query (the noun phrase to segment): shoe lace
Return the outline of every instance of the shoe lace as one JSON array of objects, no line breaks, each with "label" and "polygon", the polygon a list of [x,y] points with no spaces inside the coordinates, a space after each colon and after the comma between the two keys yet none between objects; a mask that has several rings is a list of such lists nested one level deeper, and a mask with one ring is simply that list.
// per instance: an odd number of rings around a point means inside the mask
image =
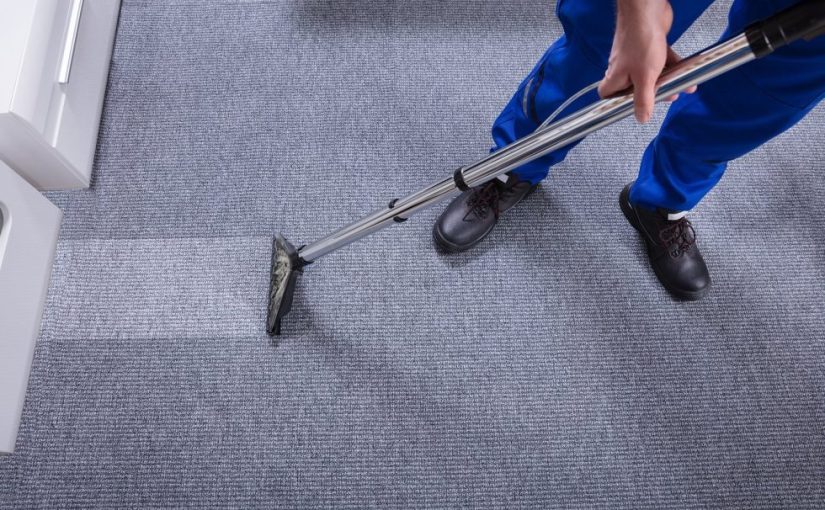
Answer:
[{"label": "shoe lace", "polygon": [[503,197],[502,190],[495,180],[476,190],[470,197],[467,202],[468,210],[464,217],[466,221],[471,213],[481,219],[485,218],[491,210],[497,219],[500,214],[500,210],[499,206],[500,202]]},{"label": "shoe lace", "polygon": [[665,248],[668,249],[669,255],[673,258],[677,258],[683,253],[690,249],[696,243],[696,236],[695,231],[690,221],[683,217],[675,222],[671,222],[659,231],[659,238]]}]

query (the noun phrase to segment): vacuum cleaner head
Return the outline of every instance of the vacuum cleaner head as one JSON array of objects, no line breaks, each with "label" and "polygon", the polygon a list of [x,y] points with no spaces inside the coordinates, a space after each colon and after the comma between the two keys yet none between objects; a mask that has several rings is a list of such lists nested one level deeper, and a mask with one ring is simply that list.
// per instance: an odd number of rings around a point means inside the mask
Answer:
[{"label": "vacuum cleaner head", "polygon": [[281,320],[290,312],[298,273],[305,264],[299,256],[297,249],[280,234],[274,240],[273,247],[267,321],[267,333],[272,337],[280,334]]}]

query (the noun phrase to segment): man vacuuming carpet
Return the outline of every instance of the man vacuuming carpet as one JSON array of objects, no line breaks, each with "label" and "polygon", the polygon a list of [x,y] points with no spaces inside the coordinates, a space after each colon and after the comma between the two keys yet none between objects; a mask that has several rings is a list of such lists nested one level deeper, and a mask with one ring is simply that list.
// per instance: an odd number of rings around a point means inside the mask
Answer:
[{"label": "man vacuuming carpet", "polygon": [[[825,97],[825,36],[808,41],[800,40],[703,84],[698,90],[675,99],[660,130],[643,155],[637,179],[622,190],[619,197],[621,210],[646,243],[650,264],[663,286],[676,298],[691,300],[703,298],[711,286],[711,277],[696,243],[695,231],[686,216],[720,180],[728,162],[747,153],[795,125]],[[653,110],[656,80],[665,66],[679,60],[670,47],[713,1],[704,0],[558,0],[557,12],[565,34],[550,47],[521,84],[492,127],[495,151],[531,133],[566,100],[591,83],[601,80],[597,93],[604,98],[633,85],[636,119],[647,123]],[[576,143],[523,165],[506,176],[462,193],[447,208],[433,227],[434,240],[440,248],[452,252],[467,250],[483,240],[494,228],[500,215],[529,195]],[[723,40],[753,22],[794,4],[798,0],[734,0]],[[597,99],[595,91],[571,102],[570,111]]]}]

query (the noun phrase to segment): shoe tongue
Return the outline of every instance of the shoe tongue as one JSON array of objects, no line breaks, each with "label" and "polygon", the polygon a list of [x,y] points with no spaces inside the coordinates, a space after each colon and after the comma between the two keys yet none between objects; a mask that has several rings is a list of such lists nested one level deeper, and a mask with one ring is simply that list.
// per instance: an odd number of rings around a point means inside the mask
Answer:
[{"label": "shoe tongue", "polygon": [[670,222],[677,221],[683,218],[687,215],[687,211],[674,212],[663,209],[659,208],[661,209],[657,209],[657,212],[660,217]]},{"label": "shoe tongue", "polygon": [[520,183],[524,181],[514,174],[507,173],[497,177],[494,181],[499,181],[499,184],[503,184],[503,189],[510,189],[514,187]]}]

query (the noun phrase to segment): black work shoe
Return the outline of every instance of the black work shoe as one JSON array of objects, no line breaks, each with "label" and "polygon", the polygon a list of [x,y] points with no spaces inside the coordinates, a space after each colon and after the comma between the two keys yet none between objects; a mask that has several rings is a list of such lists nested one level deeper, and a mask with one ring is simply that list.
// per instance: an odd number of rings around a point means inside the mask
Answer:
[{"label": "black work shoe", "polygon": [[671,220],[667,211],[647,209],[641,206],[633,206],[629,200],[630,190],[633,183],[629,183],[620,194],[620,204],[622,212],[633,227],[640,233],[646,244],[651,266],[662,285],[675,297],[686,300],[698,300],[707,293],[711,285],[711,280],[707,267],[697,246],[695,232],[690,222],[684,217]]},{"label": "black work shoe", "polygon": [[538,187],[513,175],[509,175],[506,183],[497,178],[478,187],[470,189],[454,199],[434,225],[433,236],[438,247],[448,252],[457,252],[469,249],[484,239],[493,229],[500,215],[515,205]]}]

